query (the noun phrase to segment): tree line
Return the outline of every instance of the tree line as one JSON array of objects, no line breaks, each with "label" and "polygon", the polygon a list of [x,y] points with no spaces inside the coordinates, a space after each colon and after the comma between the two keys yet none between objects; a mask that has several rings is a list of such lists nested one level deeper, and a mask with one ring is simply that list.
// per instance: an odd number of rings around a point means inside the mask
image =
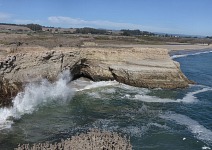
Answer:
[{"label": "tree line", "polygon": [[42,31],[42,26],[38,24],[26,24],[28,25],[24,25],[33,31]]},{"label": "tree line", "polygon": [[138,30],[129,30],[123,29],[121,30],[122,34],[122,35],[127,36],[152,36],[156,34],[146,31],[141,31],[137,29]]},{"label": "tree line", "polygon": [[98,29],[86,27],[84,28],[77,28],[75,32],[75,33],[88,34],[106,34],[107,32],[107,30],[103,29]]}]

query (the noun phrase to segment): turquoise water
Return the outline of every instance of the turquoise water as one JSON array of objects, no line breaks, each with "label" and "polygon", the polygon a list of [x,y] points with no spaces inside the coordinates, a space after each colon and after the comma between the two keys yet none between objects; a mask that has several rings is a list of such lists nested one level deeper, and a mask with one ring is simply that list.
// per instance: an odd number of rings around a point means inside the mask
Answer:
[{"label": "turquoise water", "polygon": [[[46,83],[39,85],[29,85],[25,93],[16,98],[17,105],[16,109],[12,108],[4,110],[0,109],[0,150],[13,149],[19,143],[30,143],[48,141],[54,142],[88,130],[90,128],[99,128],[105,130],[114,131],[128,136],[135,150],[143,149],[144,150],[164,150],[168,149],[177,150],[195,150],[208,149],[212,148],[212,58],[212,53],[204,53],[193,55],[187,55],[180,57],[174,59],[181,63],[181,68],[188,78],[198,83],[185,89],[171,90],[154,89],[150,90],[142,88],[137,88],[118,83],[114,81],[93,83],[89,81],[80,80],[70,84],[71,92],[68,91],[65,82],[60,80],[55,84]],[[28,107],[27,99],[33,102],[32,107]],[[5,120],[3,116],[11,116]]]}]

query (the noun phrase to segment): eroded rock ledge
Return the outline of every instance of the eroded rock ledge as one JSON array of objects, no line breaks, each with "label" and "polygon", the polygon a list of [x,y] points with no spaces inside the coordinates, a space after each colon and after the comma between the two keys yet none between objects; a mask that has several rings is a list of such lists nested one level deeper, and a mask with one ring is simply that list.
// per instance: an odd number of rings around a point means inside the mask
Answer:
[{"label": "eroded rock ledge", "polygon": [[44,78],[54,81],[59,73],[63,70],[69,69],[73,75],[73,79],[84,76],[95,81],[106,80],[116,80],[119,82],[138,87],[155,88],[166,88],[170,89],[187,87],[190,82],[181,71],[177,62],[175,62],[170,58],[166,49],[148,48],[103,48],[99,47],[93,48],[54,48],[52,51],[41,47],[22,47],[20,51],[12,54],[1,60],[0,65],[0,88],[1,98],[10,97],[15,95],[26,82],[38,81]]}]

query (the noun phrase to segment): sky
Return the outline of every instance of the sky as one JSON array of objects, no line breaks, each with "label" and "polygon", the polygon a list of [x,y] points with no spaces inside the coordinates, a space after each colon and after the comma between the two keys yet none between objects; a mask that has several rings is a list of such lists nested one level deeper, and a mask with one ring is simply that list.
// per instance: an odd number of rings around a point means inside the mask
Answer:
[{"label": "sky", "polygon": [[109,29],[119,30],[120,29],[139,29],[143,31],[158,32],[164,33],[179,34],[197,35],[212,36],[212,0],[0,0],[0,23],[13,23],[22,24],[35,23],[47,26],[72,28],[81,27],[89,27]]}]

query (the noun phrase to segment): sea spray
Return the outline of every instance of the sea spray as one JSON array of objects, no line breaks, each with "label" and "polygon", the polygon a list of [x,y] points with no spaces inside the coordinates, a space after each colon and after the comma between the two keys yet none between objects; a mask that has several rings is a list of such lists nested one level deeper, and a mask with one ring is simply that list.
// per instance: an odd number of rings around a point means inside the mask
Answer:
[{"label": "sea spray", "polygon": [[0,111],[0,130],[6,128],[10,128],[13,121],[11,120],[21,118],[22,115],[26,114],[30,114],[37,110],[40,106],[46,105],[52,102],[57,104],[61,104],[65,103],[70,100],[74,93],[74,92],[71,88],[67,86],[67,84],[71,79],[69,71],[64,71],[63,73],[59,74],[57,82],[51,83],[45,79],[38,83],[29,83],[25,88],[23,92],[18,93],[16,97],[13,100],[13,107],[9,108],[1,108]]}]

